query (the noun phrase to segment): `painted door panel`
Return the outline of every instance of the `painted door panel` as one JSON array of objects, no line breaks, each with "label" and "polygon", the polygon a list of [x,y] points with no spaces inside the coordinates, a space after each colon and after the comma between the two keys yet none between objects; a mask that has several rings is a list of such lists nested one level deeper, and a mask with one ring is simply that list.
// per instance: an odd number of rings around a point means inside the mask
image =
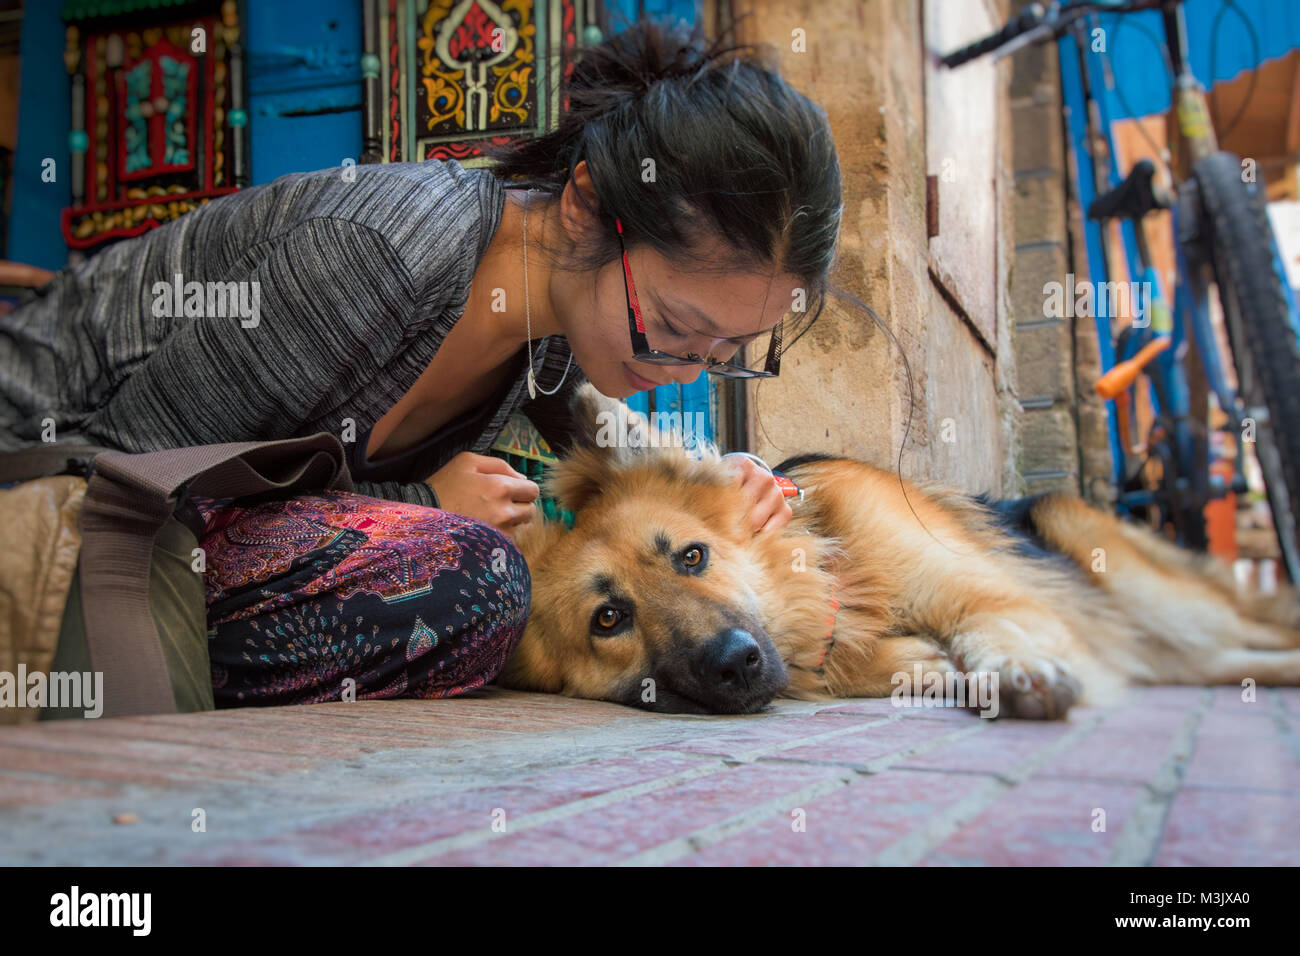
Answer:
[{"label": "painted door panel", "polygon": [[288,173],[340,166],[346,157],[356,161],[360,152],[361,73],[362,32],[361,5],[355,0],[276,0],[272,3],[247,3],[249,46],[248,71],[252,183],[264,183]]}]

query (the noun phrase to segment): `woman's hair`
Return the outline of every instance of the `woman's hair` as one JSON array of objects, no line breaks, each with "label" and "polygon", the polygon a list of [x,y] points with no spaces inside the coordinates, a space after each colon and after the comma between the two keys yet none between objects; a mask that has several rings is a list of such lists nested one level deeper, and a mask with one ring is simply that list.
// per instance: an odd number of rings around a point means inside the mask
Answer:
[{"label": "woman's hair", "polygon": [[[793,275],[804,284],[809,327],[823,309],[842,212],[840,167],[824,111],[786,83],[753,46],[708,43],[699,28],[641,20],[576,54],[571,76],[560,89],[568,102],[556,128],[546,134],[485,150],[499,179],[530,184],[558,197],[578,163],[585,159],[606,225],[579,248],[569,250],[566,266],[582,269],[596,268],[620,256],[614,217],[621,219],[628,248],[644,242],[682,268],[705,271],[742,269]],[[728,253],[726,262],[703,262],[701,254],[711,239],[722,240]],[[785,331],[786,349],[794,342]]]}]

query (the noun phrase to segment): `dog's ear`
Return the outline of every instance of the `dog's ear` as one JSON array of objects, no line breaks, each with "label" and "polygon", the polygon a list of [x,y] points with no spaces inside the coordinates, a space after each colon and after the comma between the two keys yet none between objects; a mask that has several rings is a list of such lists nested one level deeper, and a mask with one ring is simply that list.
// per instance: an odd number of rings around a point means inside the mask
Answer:
[{"label": "dog's ear", "polygon": [[617,450],[623,458],[633,457],[643,449],[678,446],[682,444],[681,436],[673,432],[665,432],[643,413],[631,409],[624,401],[605,396],[587,381],[573,392],[569,405],[569,415],[572,431],[572,447],[592,447]]},{"label": "dog's ear", "polygon": [[530,567],[538,566],[553,546],[567,533],[568,529],[563,522],[546,520],[539,507],[532,520],[519,526],[514,536],[514,543]]},{"label": "dog's ear", "polygon": [[555,498],[560,506],[576,514],[598,496],[609,483],[616,468],[615,449],[603,449],[593,445],[582,445],[574,448],[551,469],[545,480],[545,494]]},{"label": "dog's ear", "polygon": [[556,498],[562,506],[575,513],[595,499],[609,483],[615,473],[638,462],[648,449],[669,446],[673,442],[643,414],[630,409],[623,401],[605,396],[587,381],[574,391],[569,403],[569,434],[572,440],[560,452],[560,460],[547,479],[546,493]]},{"label": "dog's ear", "polygon": [[588,382],[584,382],[573,394],[569,404],[569,417],[572,429],[572,448],[626,448],[628,444],[625,439],[629,424],[637,416],[622,401],[604,395]]}]

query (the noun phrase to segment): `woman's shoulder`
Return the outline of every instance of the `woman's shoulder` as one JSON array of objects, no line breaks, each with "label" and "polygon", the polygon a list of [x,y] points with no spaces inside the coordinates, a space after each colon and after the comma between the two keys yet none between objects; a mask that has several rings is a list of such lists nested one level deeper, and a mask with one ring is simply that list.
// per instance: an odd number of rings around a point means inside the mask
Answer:
[{"label": "woman's shoulder", "polygon": [[505,199],[504,185],[489,169],[464,167],[454,160],[393,163],[340,168],[313,204],[313,215],[347,219],[381,234],[407,265],[418,284],[448,272],[448,265],[461,263],[471,254],[475,264],[488,246],[501,220]]},{"label": "woman's shoulder", "polygon": [[402,262],[417,289],[429,292],[434,284],[467,284],[466,269],[470,276],[499,226],[505,203],[505,185],[487,168],[466,168],[454,160],[420,162],[349,165],[285,175],[234,193],[196,211],[188,226],[216,234],[232,256],[246,255],[256,246],[274,243],[315,221],[332,220],[380,236]]}]

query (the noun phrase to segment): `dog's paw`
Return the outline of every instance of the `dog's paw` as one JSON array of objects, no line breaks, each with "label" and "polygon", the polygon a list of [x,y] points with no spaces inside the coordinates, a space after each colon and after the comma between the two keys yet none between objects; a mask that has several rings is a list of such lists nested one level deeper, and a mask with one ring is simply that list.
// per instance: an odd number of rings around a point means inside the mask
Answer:
[{"label": "dog's paw", "polygon": [[998,673],[997,707],[999,716],[1038,720],[1065,718],[1069,709],[1082,695],[1082,684],[1060,660],[1047,657],[1008,657],[987,662],[979,669]]}]

